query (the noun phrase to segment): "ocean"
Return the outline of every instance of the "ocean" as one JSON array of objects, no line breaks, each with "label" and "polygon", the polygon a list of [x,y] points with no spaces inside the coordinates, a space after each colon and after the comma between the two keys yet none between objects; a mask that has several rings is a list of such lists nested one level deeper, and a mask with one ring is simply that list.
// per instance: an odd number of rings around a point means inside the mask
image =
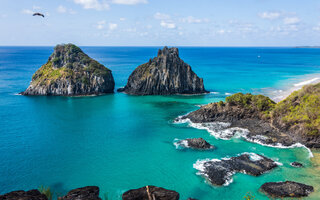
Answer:
[{"label": "ocean", "polygon": [[[260,200],[269,199],[258,190],[264,182],[291,180],[313,185],[317,191],[305,199],[319,199],[320,194],[319,190],[320,174],[319,167],[313,162],[309,151],[304,147],[290,148],[275,148],[249,142],[240,137],[224,140],[205,130],[195,128],[186,123],[173,123],[175,118],[197,109],[201,105],[222,100],[227,96],[239,92],[261,93],[269,96],[276,100],[282,99],[287,91],[318,80],[320,69],[320,49],[296,48],[241,48],[179,47],[180,57],[191,66],[197,75],[203,78],[205,87],[211,93],[206,95],[142,96],[134,96],[118,93],[100,96],[78,97],[31,97],[16,95],[29,85],[32,75],[48,58],[53,51],[53,47],[0,47],[0,188],[0,194],[16,190],[27,190],[47,186],[59,196],[74,188],[92,185],[100,186],[100,197],[106,195],[112,200],[121,199],[121,194],[130,189],[151,185],[159,186],[179,192],[181,199],[196,198],[200,200],[223,199],[242,199],[248,191]],[[210,185],[204,178],[197,174],[197,160],[218,159],[235,156],[245,152],[262,154],[280,163],[279,167],[258,177],[237,173],[229,185],[219,187]],[[139,65],[156,56],[159,47],[81,47],[84,52],[112,70],[117,88],[124,86],[130,73]],[[176,139],[201,137],[217,147],[212,151],[199,151],[177,148],[174,144]],[[304,162],[305,168],[294,168],[289,165],[292,161]]]}]

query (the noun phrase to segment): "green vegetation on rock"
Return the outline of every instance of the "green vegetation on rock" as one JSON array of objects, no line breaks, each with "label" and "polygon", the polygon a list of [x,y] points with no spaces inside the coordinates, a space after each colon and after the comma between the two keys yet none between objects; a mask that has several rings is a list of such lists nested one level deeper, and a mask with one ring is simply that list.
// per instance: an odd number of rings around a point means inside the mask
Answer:
[{"label": "green vegetation on rock", "polygon": [[301,123],[306,130],[305,132],[309,135],[319,135],[320,125],[320,83],[313,85],[308,85],[304,87],[300,90],[294,92],[288,97],[282,101],[278,103],[272,113],[273,117],[280,116],[283,123],[287,124],[289,126],[293,126]]},{"label": "green vegetation on rock", "polygon": [[[245,94],[241,93],[237,93],[226,98],[226,102],[231,104],[232,105],[238,105],[245,108],[257,110],[264,113],[265,114],[269,114],[271,110],[275,107],[275,102],[273,101],[268,97],[261,95],[253,95],[249,93]],[[220,103],[219,103],[220,105],[222,104]]]},{"label": "green vegetation on rock", "polygon": [[[308,135],[319,135],[320,133],[320,83],[315,85],[308,85],[304,87],[300,90],[294,92],[289,96],[285,99],[277,104],[268,97],[261,95],[257,95],[238,93],[230,96],[226,98],[226,102],[231,105],[235,105],[240,106],[244,108],[261,112],[263,117],[270,118],[273,120],[279,120],[283,126],[288,127],[298,125],[299,127],[304,129],[304,133]],[[223,102],[216,103],[220,106],[224,106]]]}]

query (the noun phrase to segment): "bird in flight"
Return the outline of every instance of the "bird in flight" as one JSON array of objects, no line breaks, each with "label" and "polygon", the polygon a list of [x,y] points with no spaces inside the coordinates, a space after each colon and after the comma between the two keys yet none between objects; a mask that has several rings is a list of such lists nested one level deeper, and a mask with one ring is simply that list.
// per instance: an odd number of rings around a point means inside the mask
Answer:
[{"label": "bird in flight", "polygon": [[34,13],[33,16],[40,16],[45,17],[44,14],[40,13]]}]

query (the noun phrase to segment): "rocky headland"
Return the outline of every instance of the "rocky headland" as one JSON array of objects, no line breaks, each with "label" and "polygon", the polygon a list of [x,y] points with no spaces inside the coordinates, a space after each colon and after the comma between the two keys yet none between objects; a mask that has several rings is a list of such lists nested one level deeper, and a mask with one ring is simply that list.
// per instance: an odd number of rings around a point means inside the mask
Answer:
[{"label": "rocky headland", "polygon": [[299,198],[308,196],[310,193],[314,191],[314,188],[311,186],[291,181],[286,181],[284,182],[270,182],[266,183],[261,186],[260,190],[265,193],[269,196],[273,198],[281,198],[290,197],[290,198],[294,197]]},{"label": "rocky headland", "polygon": [[194,165],[196,169],[198,169],[200,174],[204,176],[211,184],[219,186],[229,184],[232,180],[232,175],[236,173],[243,173],[254,176],[258,176],[268,171],[269,171],[278,166],[274,161],[268,158],[261,155],[255,154],[249,154],[245,153],[241,155],[236,157],[227,158],[220,160],[216,159],[208,161],[199,161]]},{"label": "rocky headland", "polygon": [[28,88],[23,92],[20,93],[23,95],[43,95],[66,96],[98,95],[114,92],[114,85],[115,85],[111,70],[105,67],[97,61],[92,59],[78,47],[72,44],[66,44],[64,45],[57,45],[54,49],[54,51],[46,63],[39,69],[35,73],[32,77],[32,80]]},{"label": "rocky headland", "polygon": [[278,103],[273,102],[270,98],[262,95],[257,95],[237,93],[231,96],[227,97],[225,102],[211,103],[201,107],[201,108],[182,117],[182,119],[188,119],[195,123],[225,122],[229,124],[229,127],[239,127],[249,130],[247,137],[248,140],[265,143],[263,144],[290,146],[296,143],[300,143],[310,148],[320,148],[320,84],[308,85],[299,90],[294,92],[284,100]]},{"label": "rocky headland", "polygon": [[179,52],[177,48],[170,48],[164,47],[163,49],[158,51],[158,55],[154,58],[136,68],[129,77],[128,81],[125,87],[117,90],[120,92],[124,92],[128,94],[135,95],[162,95],[185,94],[198,94],[207,93],[204,87],[203,79],[198,77],[192,70],[190,66],[182,60],[179,56]]}]

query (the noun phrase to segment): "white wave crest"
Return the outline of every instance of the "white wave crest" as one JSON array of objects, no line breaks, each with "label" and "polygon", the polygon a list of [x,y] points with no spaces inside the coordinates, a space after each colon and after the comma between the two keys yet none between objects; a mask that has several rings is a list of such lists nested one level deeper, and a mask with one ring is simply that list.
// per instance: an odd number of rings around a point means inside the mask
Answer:
[{"label": "white wave crest", "polygon": [[231,124],[229,123],[221,122],[199,123],[194,123],[189,119],[188,118],[182,119],[182,117],[188,115],[189,113],[188,114],[181,116],[180,116],[176,119],[175,123],[188,123],[189,126],[198,129],[202,130],[206,130],[208,132],[217,139],[229,140],[232,138],[242,138],[250,142],[259,144],[265,146],[276,148],[286,149],[287,148],[304,148],[308,151],[309,157],[313,157],[313,154],[311,150],[304,145],[300,143],[296,143],[290,146],[285,146],[280,143],[270,144],[266,144],[264,141],[268,138],[265,136],[261,135],[257,135],[249,137],[248,138],[249,132],[249,130],[247,129],[242,128],[234,127],[229,128]]}]

